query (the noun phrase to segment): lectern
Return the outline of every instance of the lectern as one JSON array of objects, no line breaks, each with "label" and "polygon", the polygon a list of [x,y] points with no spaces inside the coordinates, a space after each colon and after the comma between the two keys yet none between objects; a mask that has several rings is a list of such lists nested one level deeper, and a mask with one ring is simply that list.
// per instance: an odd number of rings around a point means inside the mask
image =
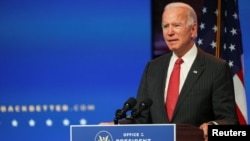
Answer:
[{"label": "lectern", "polygon": [[176,141],[204,141],[203,135],[203,131],[197,127],[189,125],[181,124],[177,124],[176,127]]},{"label": "lectern", "polygon": [[183,124],[179,125],[180,124],[126,124],[128,125],[123,124],[121,125],[71,125],[70,128],[70,141],[204,141],[203,136],[203,131],[201,130],[197,127],[192,126]]}]

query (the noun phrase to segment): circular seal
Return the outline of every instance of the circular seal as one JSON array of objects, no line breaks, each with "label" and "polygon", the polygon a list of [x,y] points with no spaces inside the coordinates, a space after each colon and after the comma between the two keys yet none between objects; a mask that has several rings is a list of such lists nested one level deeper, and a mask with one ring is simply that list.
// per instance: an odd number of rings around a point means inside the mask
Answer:
[{"label": "circular seal", "polygon": [[103,130],[101,131],[100,131],[96,134],[95,139],[94,141],[113,141],[113,138],[110,132]]}]

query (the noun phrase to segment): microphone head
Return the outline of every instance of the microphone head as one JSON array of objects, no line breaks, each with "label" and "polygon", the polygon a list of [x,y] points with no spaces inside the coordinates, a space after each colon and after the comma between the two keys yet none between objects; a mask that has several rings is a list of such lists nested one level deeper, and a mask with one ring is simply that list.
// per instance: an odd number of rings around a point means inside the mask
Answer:
[{"label": "microphone head", "polygon": [[126,106],[128,111],[129,110],[130,110],[136,105],[137,101],[135,98],[131,97],[124,103],[125,108]]},{"label": "microphone head", "polygon": [[124,103],[124,105],[122,109],[120,109],[116,110],[116,115],[115,113],[116,116],[114,120],[114,123],[117,124],[119,119],[121,119],[125,117],[126,117],[126,112],[130,110],[136,105],[137,101],[135,98],[131,97]]},{"label": "microphone head", "polygon": [[133,109],[131,113],[132,117],[132,119],[135,119],[139,117],[143,111],[149,108],[153,103],[153,101],[149,98],[145,98],[139,105],[138,109]]},{"label": "microphone head", "polygon": [[152,99],[149,98],[145,98],[144,101],[141,102],[140,106],[142,106],[146,109],[148,109],[153,103]]}]

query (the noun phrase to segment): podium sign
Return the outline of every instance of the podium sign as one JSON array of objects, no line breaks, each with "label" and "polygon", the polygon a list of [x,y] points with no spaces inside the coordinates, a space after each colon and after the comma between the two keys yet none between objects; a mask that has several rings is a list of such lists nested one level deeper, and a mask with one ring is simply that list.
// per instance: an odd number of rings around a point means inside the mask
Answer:
[{"label": "podium sign", "polygon": [[71,125],[70,128],[70,141],[176,141],[176,125],[174,124],[132,124],[130,125]]}]

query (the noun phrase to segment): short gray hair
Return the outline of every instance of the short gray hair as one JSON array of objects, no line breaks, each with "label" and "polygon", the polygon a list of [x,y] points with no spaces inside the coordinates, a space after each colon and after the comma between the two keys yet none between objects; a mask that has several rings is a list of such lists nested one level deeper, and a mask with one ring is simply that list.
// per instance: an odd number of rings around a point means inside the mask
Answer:
[{"label": "short gray hair", "polygon": [[188,17],[188,23],[189,25],[193,25],[193,24],[197,23],[197,17],[196,13],[193,8],[189,5],[185,3],[181,2],[173,2],[171,3],[166,5],[164,9],[165,10],[172,8],[186,8],[188,11],[187,15]]}]

